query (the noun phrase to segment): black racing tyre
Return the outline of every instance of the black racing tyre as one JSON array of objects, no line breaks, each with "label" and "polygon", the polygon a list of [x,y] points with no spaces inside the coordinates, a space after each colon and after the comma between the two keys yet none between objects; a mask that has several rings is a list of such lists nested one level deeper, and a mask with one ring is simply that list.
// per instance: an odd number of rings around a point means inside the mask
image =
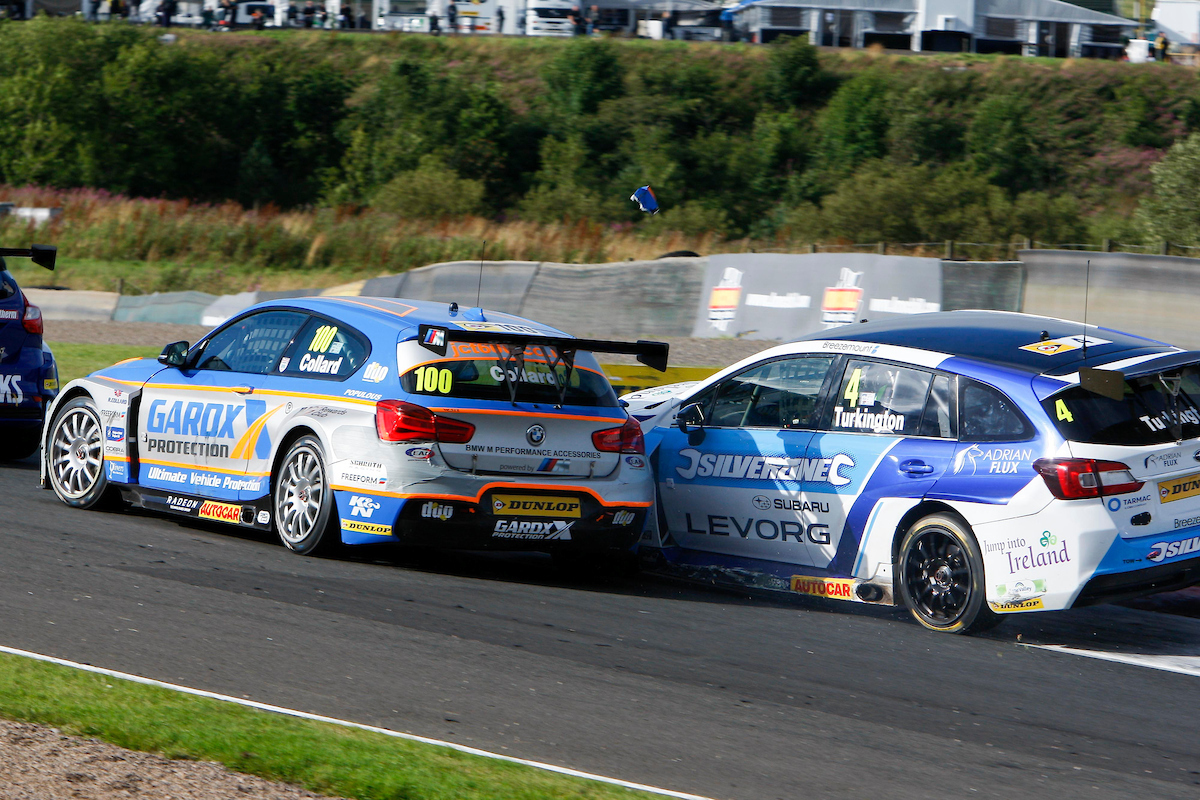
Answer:
[{"label": "black racing tyre", "polygon": [[274,525],[281,542],[291,550],[302,555],[313,555],[330,551],[339,543],[339,529],[332,523],[334,500],[320,443],[314,436],[304,436],[293,442],[277,469],[273,493]]},{"label": "black racing tyre", "polygon": [[41,431],[36,429],[5,434],[4,438],[0,440],[0,461],[19,460],[26,458],[38,450]]},{"label": "black racing tyre", "polygon": [[973,534],[962,520],[947,514],[937,514],[919,520],[905,534],[900,544],[898,570],[898,589],[905,606],[919,623],[930,630],[960,634],[975,633],[995,626],[1001,620],[986,605],[982,554]]},{"label": "black racing tyre", "polygon": [[656,258],[660,259],[682,257],[697,258],[701,257],[700,254],[690,250],[679,250],[666,253]]},{"label": "black racing tyre", "polygon": [[79,396],[65,403],[56,413],[47,439],[46,474],[52,488],[62,501],[72,507],[88,509],[103,505],[112,498],[103,464],[104,426],[92,399],[86,396]]}]

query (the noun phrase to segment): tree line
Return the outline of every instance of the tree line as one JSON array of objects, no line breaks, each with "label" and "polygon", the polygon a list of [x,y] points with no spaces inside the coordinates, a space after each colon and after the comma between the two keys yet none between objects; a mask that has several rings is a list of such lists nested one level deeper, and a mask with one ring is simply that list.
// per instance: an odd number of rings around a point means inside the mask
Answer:
[{"label": "tree line", "polygon": [[[546,41],[437,39],[414,35],[362,36],[293,33],[268,36],[184,35],[170,44],[135,26],[42,19],[0,25],[0,183],[64,188],[89,187],[124,195],[291,208],[330,208],[349,215],[368,208],[412,218],[477,215],[499,220],[582,220],[657,234],[670,230],[777,241],[1008,241],[1018,236],[1050,242],[1117,240],[1200,243],[1200,180],[1200,86],[1194,72],[1180,67],[986,56],[891,56],[878,53],[821,53],[796,38],[765,47],[601,40]],[[646,219],[627,198],[636,186],[652,184],[665,211]]]}]

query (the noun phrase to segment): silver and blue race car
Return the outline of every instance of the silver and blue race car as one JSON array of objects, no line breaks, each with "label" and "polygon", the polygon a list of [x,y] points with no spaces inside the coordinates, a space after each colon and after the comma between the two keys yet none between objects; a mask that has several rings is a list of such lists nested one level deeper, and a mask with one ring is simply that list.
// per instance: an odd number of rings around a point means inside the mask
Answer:
[{"label": "silver and blue race car", "polygon": [[958,311],[839,327],[754,355],[697,384],[661,387],[624,396],[644,429],[657,484],[657,513],[650,518],[640,546],[643,562],[681,577],[865,603],[902,604],[928,629],[958,633],[985,629],[1009,613],[1071,608],[1181,588],[1200,582],[1200,354],[1136,336],[1068,321],[1013,313]]},{"label": "silver and blue race car", "polygon": [[626,413],[592,353],[627,353],[660,370],[666,367],[667,345],[578,339],[530,320],[478,308],[381,298],[308,298],[260,304],[235,317],[194,344],[169,344],[159,358],[124,361],[66,385],[50,410],[44,436],[42,479],[65,504],[85,509],[113,499],[157,511],[273,531],[298,554],[314,553],[337,544],[409,543],[446,547],[538,550],[592,562],[627,552],[637,539],[654,496],[639,424]]}]

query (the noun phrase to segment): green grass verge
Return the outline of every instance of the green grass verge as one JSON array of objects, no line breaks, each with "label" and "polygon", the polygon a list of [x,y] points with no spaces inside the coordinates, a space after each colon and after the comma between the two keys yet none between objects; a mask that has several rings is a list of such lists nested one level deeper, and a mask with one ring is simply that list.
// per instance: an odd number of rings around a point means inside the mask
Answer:
[{"label": "green grass verge", "polygon": [[156,357],[161,351],[162,347],[151,347],[128,345],[91,344],[48,342],[54,354],[58,365],[60,385],[125,359],[139,357]]},{"label": "green grass verge", "polygon": [[260,266],[163,261],[113,260],[60,256],[54,272],[49,272],[23,259],[8,259],[8,271],[25,287],[56,286],[79,290],[118,291],[131,295],[190,290],[202,291],[214,294],[231,294],[257,288],[275,290],[310,288],[323,289],[366,277],[338,267],[328,267],[317,270],[271,269]]},{"label": "green grass verge", "polygon": [[368,732],[284,716],[6,654],[0,654],[0,717],[55,726],[70,734],[97,738],[128,749],[157,752],[171,758],[218,761],[237,771],[303,786],[313,791],[355,798],[420,800],[549,800],[553,798],[648,798],[652,795]]}]

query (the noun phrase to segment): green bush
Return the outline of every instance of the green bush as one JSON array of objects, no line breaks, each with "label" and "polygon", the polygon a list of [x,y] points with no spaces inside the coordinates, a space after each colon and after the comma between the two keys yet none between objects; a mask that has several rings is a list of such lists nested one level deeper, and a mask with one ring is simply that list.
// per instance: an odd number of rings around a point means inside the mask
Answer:
[{"label": "green bush", "polygon": [[481,209],[485,188],[481,181],[460,178],[435,156],[427,155],[422,158],[417,169],[400,173],[377,191],[370,203],[374,208],[408,217],[437,217],[476,214]]},{"label": "green bush", "polygon": [[[676,225],[732,237],[759,236],[784,247],[795,233],[845,239],[1080,238],[1098,229],[1149,237],[1180,226],[1155,217],[1172,202],[1155,178],[1154,196],[1133,223],[1134,210],[1151,193],[1151,168],[1175,142],[1200,127],[1200,76],[1184,68],[952,55],[901,56],[820,52],[798,37],[766,47],[593,39],[544,41],[492,37],[350,36],[311,31],[220,36],[182,31],[176,44],[164,44],[149,29],[41,18],[27,23],[0,25],[0,183],[97,191],[263,209],[265,219],[276,210],[328,209],[336,217],[375,205],[387,217],[473,214],[551,224],[567,219],[598,225],[641,226],[648,237]],[[250,239],[208,222],[226,211],[203,211],[198,224],[181,217],[156,227],[138,221],[98,223],[90,251],[156,259],[180,250],[312,266],[332,257],[330,232],[319,246],[280,223],[263,224]],[[634,187],[653,185],[665,212],[649,220],[627,199]],[[407,259],[427,245],[392,243],[378,247]],[[371,222],[358,236],[388,230]]]},{"label": "green bush", "polygon": [[1148,237],[1155,241],[1169,241],[1191,245],[1200,244],[1200,134],[1192,134],[1170,148],[1163,160],[1151,168],[1153,188],[1152,195],[1142,203],[1138,217]]}]

